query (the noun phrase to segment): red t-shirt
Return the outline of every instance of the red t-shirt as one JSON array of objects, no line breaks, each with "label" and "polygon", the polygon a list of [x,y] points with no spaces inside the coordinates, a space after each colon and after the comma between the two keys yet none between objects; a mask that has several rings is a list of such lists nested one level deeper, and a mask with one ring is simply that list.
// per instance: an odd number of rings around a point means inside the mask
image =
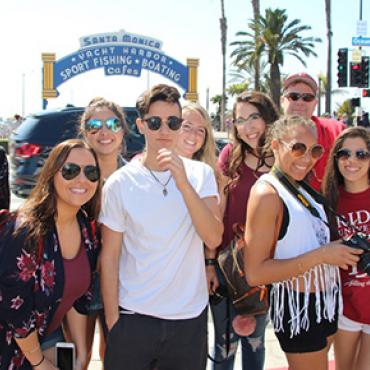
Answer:
[{"label": "red t-shirt", "polygon": [[[342,286],[344,308],[343,312],[345,316],[352,320],[370,325],[370,277],[365,273],[355,267],[348,270],[341,270]],[[366,234],[370,241],[370,186],[366,191],[359,193],[349,193],[342,189],[340,190],[340,194],[338,208],[338,213],[343,215],[349,222],[361,230],[362,233]],[[337,219],[338,232],[341,238],[354,234],[353,229],[348,227],[341,221]]]},{"label": "red t-shirt", "polygon": [[[222,249],[228,246],[234,237],[233,226],[236,222],[244,225],[246,221],[246,213],[247,203],[251,188],[256,181],[258,177],[264,173],[258,172],[256,173],[244,163],[241,163],[241,174],[236,184],[235,184],[229,188],[227,201],[223,220],[224,226],[224,230],[222,243],[220,247]],[[218,161],[219,167],[225,176],[229,175],[227,174],[228,169],[229,159],[232,153],[232,144],[227,144],[220,153]]]},{"label": "red t-shirt", "polygon": [[63,259],[64,271],[64,286],[62,299],[57,309],[47,330],[47,334],[50,334],[60,326],[65,315],[70,309],[78,298],[85,294],[89,287],[91,282],[91,272],[87,254],[85,249],[82,245],[77,255],[71,259]]},{"label": "red t-shirt", "polygon": [[337,120],[312,116],[311,119],[316,125],[318,137],[318,143],[324,147],[324,154],[316,164],[312,171],[312,175],[309,182],[312,187],[318,191],[320,191],[321,186],[325,171],[326,165],[330,151],[337,136],[345,129],[345,125]]}]

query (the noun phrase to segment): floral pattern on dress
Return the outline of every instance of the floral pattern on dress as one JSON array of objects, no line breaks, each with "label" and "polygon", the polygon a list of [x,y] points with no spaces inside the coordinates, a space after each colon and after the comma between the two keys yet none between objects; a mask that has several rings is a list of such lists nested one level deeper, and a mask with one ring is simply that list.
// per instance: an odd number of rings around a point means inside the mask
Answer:
[{"label": "floral pattern on dress", "polygon": [[[30,250],[26,241],[27,230],[23,231],[14,238],[10,232],[6,235],[0,229],[1,245],[8,247],[1,252],[0,264],[0,370],[32,370],[31,365],[23,355],[16,343],[15,338],[25,338],[32,332],[36,330],[40,339],[45,335],[63,295],[64,277],[63,259],[61,255],[55,225],[51,225],[49,234],[44,238],[42,243],[43,251],[40,257],[35,256]],[[89,231],[89,221],[81,212],[78,217],[81,233],[81,243],[86,251],[92,274],[95,270],[100,244],[97,235]],[[75,301],[74,307],[80,314],[86,314],[88,305],[91,299],[91,292],[89,291]],[[13,227],[14,223],[6,227]]]}]

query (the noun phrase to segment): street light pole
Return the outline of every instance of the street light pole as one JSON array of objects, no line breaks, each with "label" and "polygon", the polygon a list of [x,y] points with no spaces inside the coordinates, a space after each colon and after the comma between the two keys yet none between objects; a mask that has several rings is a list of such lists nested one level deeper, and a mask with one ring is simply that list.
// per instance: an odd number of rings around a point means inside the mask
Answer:
[{"label": "street light pole", "polygon": [[223,75],[222,76],[222,93],[220,115],[220,127],[221,131],[225,131],[225,119],[226,97],[226,42],[227,26],[227,22],[225,17],[224,6],[224,0],[221,0],[221,10],[222,16],[220,19],[221,34],[222,54],[223,57],[222,62]]}]

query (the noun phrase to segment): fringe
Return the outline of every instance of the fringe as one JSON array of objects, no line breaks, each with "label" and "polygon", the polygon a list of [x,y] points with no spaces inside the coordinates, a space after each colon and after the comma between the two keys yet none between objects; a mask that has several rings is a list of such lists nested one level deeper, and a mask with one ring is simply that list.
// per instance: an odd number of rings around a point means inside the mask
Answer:
[{"label": "fringe", "polygon": [[[338,300],[341,305],[341,296],[340,277],[339,268],[332,265],[323,264],[314,267],[300,276],[303,280],[303,289],[302,289],[300,280],[296,277],[272,284],[270,295],[270,301],[274,303],[270,307],[270,312],[272,309],[273,324],[275,332],[284,331],[283,325],[284,311],[288,310],[291,318],[289,321],[290,327],[290,337],[300,334],[301,330],[308,331],[310,327],[310,322],[308,309],[310,297],[310,288],[313,280],[315,302],[316,322],[319,323],[324,319],[332,322],[335,318],[336,309]],[[299,293],[304,293],[303,303],[301,308],[299,300]],[[285,293],[288,297],[288,304],[285,308]]]}]

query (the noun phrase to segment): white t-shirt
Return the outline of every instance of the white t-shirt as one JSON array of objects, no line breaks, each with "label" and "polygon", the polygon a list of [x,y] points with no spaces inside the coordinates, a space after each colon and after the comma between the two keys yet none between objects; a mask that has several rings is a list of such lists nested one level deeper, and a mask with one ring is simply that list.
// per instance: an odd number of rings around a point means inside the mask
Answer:
[{"label": "white t-shirt", "polygon": [[[203,244],[193,225],[181,193],[177,188],[172,177],[166,187],[168,192],[166,197],[163,193],[163,188],[153,177],[141,161],[133,161],[111,175],[104,187],[100,222],[115,231],[124,232],[119,270],[119,305],[126,309],[152,316],[167,319],[185,319],[197,317],[208,304],[208,295],[205,272]],[[216,181],[213,170],[205,163],[182,158],[188,179],[200,198],[218,196]],[[152,171],[162,184],[166,183],[170,176],[170,171],[158,172]]]}]

